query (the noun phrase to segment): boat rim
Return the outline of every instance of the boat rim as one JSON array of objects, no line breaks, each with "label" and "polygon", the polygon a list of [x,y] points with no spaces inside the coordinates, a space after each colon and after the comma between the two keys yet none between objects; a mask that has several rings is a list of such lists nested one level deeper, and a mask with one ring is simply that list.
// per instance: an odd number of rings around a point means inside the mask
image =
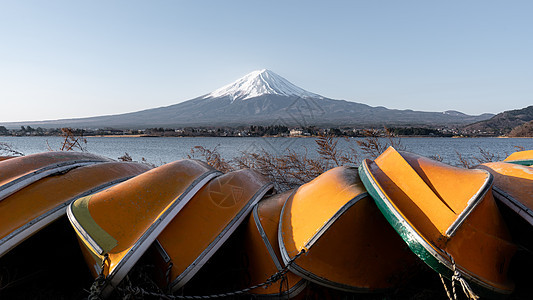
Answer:
[{"label": "boat rim", "polygon": [[[359,170],[360,177],[368,191],[387,220],[399,234],[409,247],[417,256],[438,273],[443,275],[449,279],[453,277],[453,267],[452,263],[435,249],[401,214],[394,206],[390,200],[382,190],[377,182],[369,170],[368,163],[368,158],[361,163]],[[513,289],[501,289],[496,287],[468,272],[460,265],[456,265],[458,271],[476,286],[491,294],[495,293],[506,295],[511,293]]]},{"label": "boat rim", "polygon": [[[335,289],[350,292],[356,292],[363,293],[376,291],[376,289],[370,289],[359,287],[349,285],[332,281],[313,273],[298,265],[295,259],[289,266],[289,270],[303,278],[321,285]],[[359,194],[343,205],[308,241],[303,251],[307,252],[318,239],[347,211],[354,205],[362,199],[369,196],[368,192],[364,192]],[[287,249],[286,249],[282,234],[282,217],[280,219],[278,230],[278,241],[283,262],[286,266],[292,259],[288,253]],[[285,208],[289,198],[293,196],[296,190],[286,201],[282,209],[280,216],[284,215]],[[388,289],[379,289],[383,291]]]},{"label": "boat rim", "polygon": [[510,209],[516,213],[520,216],[526,221],[533,226],[533,211],[508,193],[501,189],[493,185],[493,193],[496,199],[497,199],[504,204]]},{"label": "boat rim", "polygon": [[[105,298],[108,297],[116,285],[125,277],[127,273],[144,253],[152,243],[168,224],[195,194],[208,182],[212,179],[222,174],[220,171],[212,169],[205,172],[196,178],[170,205],[149,227],[133,245],[116,265],[114,269],[108,274],[101,290],[100,295]],[[85,239],[87,236],[83,234],[79,237]],[[85,240],[87,246],[92,237],[90,240]],[[99,252],[100,255],[104,252]]]},{"label": "boat rim", "polygon": [[123,177],[101,185],[84,192],[64,202],[18,228],[2,239],[0,239],[0,258],[6,253],[47,225],[61,217],[66,213],[68,216],[70,204],[78,199],[107,188],[129,179],[134,176]]},{"label": "boat rim", "polygon": [[94,164],[104,163],[108,161],[103,159],[101,160],[78,160],[61,162],[52,164],[31,172],[25,174],[1,186],[0,187],[0,202],[5,199],[9,196],[27,186],[43,178],[56,174],[69,171],[76,168]]},{"label": "boat rim", "polygon": [[256,204],[253,209],[252,213],[255,224],[258,231],[266,247],[268,252],[278,271],[281,271],[283,268],[279,260],[276,255],[263,227],[258,214],[258,204]]},{"label": "boat rim", "polygon": [[222,231],[196,259],[179,275],[170,284],[172,291],[176,291],[185,285],[214,254],[224,243],[244,220],[248,215],[252,209],[263,197],[267,192],[273,188],[273,183],[267,183],[262,186],[252,197],[250,201],[245,205]]}]

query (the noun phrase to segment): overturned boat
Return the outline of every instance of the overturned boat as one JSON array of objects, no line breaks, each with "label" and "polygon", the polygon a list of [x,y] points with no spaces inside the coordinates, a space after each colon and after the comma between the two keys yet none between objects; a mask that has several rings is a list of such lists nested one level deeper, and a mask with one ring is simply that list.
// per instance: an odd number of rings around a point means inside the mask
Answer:
[{"label": "overturned boat", "polygon": [[503,162],[484,163],[475,168],[483,169],[491,173],[494,177],[494,183],[492,188],[496,199],[500,201],[526,221],[533,226],[533,167],[526,166]]},{"label": "overturned boat", "polygon": [[99,275],[106,276],[100,293],[102,297],[107,297],[124,277],[151,244],[176,215],[203,186],[213,178],[222,174],[206,164],[195,160],[181,160],[155,168],[136,177],[121,183],[101,192],[76,200],[69,206],[67,213],[81,243],[85,259],[95,277]]},{"label": "overturned boat", "polygon": [[159,235],[155,244],[159,256],[157,267],[165,276],[168,282],[164,283],[170,291],[175,291],[183,287],[224,243],[249,214],[254,206],[273,186],[269,181],[257,172],[249,169],[244,169],[228,173],[213,179],[196,194],[170,223]]},{"label": "overturned boat", "polygon": [[373,161],[364,160],[359,170],[362,181],[387,219],[416,255],[437,272],[451,280],[454,270],[469,283],[475,292],[488,296],[500,296],[510,294],[515,286],[507,276],[510,260],[516,250],[504,221],[492,196],[491,189],[493,178],[491,174],[484,170],[473,170],[457,168],[407,152],[400,152],[391,147]]},{"label": "overturned boat", "polygon": [[521,164],[519,165],[532,166],[533,164],[533,150],[525,150],[523,151],[518,151],[513,153],[507,157],[504,161],[508,163]]},{"label": "overturned boat", "polygon": [[17,157],[18,156],[0,156],[0,161],[2,161]]},{"label": "overturned boat", "polygon": [[503,213],[511,211],[507,219],[507,222],[516,241],[533,251],[533,167],[526,166],[512,163],[500,162],[490,162],[475,167],[489,172],[494,176],[493,193],[495,198],[507,208],[507,210],[502,210]]},{"label": "overturned boat", "polygon": [[71,169],[55,176],[49,176],[37,181],[14,193],[0,201],[0,220],[2,220],[0,227],[0,257],[17,245],[41,229],[60,217],[65,215],[67,206],[76,199],[101,190],[113,185],[131,178],[151,169],[144,164],[119,162],[104,162],[96,164],[90,164]]},{"label": "overturned boat", "polygon": [[58,174],[78,167],[105,162],[110,162],[113,160],[85,152],[63,152],[47,152],[11,158],[0,161],[0,201],[19,190],[41,179],[54,174]]},{"label": "overturned boat", "polygon": [[400,285],[408,278],[417,260],[379,211],[360,180],[356,168],[338,167],[326,172],[299,188],[288,198],[281,212],[278,235],[280,249],[284,264],[289,264],[289,270],[308,280],[327,287],[343,291],[363,293],[380,292]]},{"label": "overturned boat", "polygon": [[[248,221],[244,240],[248,263],[246,275],[249,279],[246,286],[253,286],[266,282],[273,275],[284,271],[285,267],[282,259],[278,241],[278,235],[279,219],[282,207],[294,191],[289,191],[284,193],[271,196],[260,201],[253,209]],[[284,273],[285,277],[270,285],[256,288],[248,292],[258,299],[266,299],[293,298],[302,292],[307,285],[307,281],[299,276],[291,272]]]}]

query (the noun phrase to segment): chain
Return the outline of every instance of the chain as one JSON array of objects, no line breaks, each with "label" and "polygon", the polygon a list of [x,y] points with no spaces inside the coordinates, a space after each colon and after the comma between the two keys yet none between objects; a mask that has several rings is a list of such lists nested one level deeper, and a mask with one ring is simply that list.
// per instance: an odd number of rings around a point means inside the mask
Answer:
[{"label": "chain", "polygon": [[[262,287],[267,287],[280,280],[280,279],[284,279],[286,274],[289,270],[290,265],[306,251],[302,250],[288,262],[284,268],[271,276],[264,282],[241,290],[225,293],[211,295],[197,296],[190,296],[170,295],[159,293],[147,291],[141,288],[137,287],[131,287],[131,286],[121,289],[122,292],[131,293],[135,295],[145,296],[158,297],[169,300],[180,299],[192,300],[199,299],[206,299],[223,298],[242,295],[247,293],[252,290]],[[93,300],[99,300],[98,298]]]},{"label": "chain", "polygon": [[441,274],[439,273],[440,277],[446,292],[449,299],[450,300],[457,300],[457,297],[455,283],[456,281],[460,283],[464,294],[471,300],[476,300],[480,298],[472,289],[467,282],[462,276],[458,269],[457,270],[456,264],[453,258],[449,253],[445,252],[449,257],[451,261],[453,274],[451,279],[452,287],[453,299],[452,298],[450,293],[447,287]]}]

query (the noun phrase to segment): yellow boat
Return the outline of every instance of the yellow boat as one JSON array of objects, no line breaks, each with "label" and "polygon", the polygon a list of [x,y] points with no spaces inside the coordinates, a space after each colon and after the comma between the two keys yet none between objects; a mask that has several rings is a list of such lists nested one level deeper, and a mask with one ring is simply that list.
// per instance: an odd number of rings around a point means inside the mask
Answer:
[{"label": "yellow boat", "polygon": [[160,234],[154,246],[165,263],[158,268],[165,274],[169,270],[169,287],[173,292],[184,286],[222,245],[249,214],[253,207],[273,186],[269,181],[257,172],[249,169],[243,169],[222,175],[214,179],[201,189]]},{"label": "yellow boat", "polygon": [[400,285],[408,277],[412,267],[417,263],[417,258],[408,249],[382,215],[368,194],[359,178],[356,168],[338,167],[324,173],[308,183],[301,186],[286,202],[281,213],[278,235],[279,243],[284,264],[291,263],[288,269],[308,280],[333,289],[350,292],[366,293],[383,291]]},{"label": "yellow boat", "polygon": [[526,166],[503,162],[492,162],[483,164],[476,167],[490,172],[494,177],[493,192],[496,199],[500,201],[526,221],[533,226],[533,167]]},{"label": "yellow boat", "polygon": [[496,199],[503,204],[502,213],[506,219],[507,223],[516,242],[532,251],[533,251],[533,215],[533,167],[503,162],[492,162],[483,164],[475,167],[486,170],[494,176],[493,193]]},{"label": "yellow boat", "polygon": [[361,178],[367,189],[388,221],[396,230],[415,254],[436,271],[450,279],[453,274],[453,261],[460,275],[468,282],[476,293],[491,297],[506,295],[513,291],[514,285],[507,275],[510,261],[517,248],[511,241],[509,232],[490,191],[493,178],[486,170],[473,170],[456,168],[430,159],[406,152],[399,152],[391,147],[373,161],[364,160],[359,170]]},{"label": "yellow boat", "polygon": [[[253,286],[267,281],[271,276],[284,269],[285,266],[282,259],[278,241],[278,235],[279,219],[282,207],[294,191],[289,191],[284,193],[275,195],[260,201],[253,209],[248,221],[244,239],[246,252],[248,259],[248,263],[246,275],[248,276],[247,286]],[[292,272],[287,272],[285,280],[280,280],[269,286],[256,288],[248,292],[256,298],[267,299],[281,299],[293,298],[302,292],[307,285],[307,281]]]},{"label": "yellow boat", "polygon": [[116,285],[120,282],[146,250],[163,230],[192,197],[209,181],[221,173],[202,162],[193,160],[180,160],[153,169],[138,176],[98,193],[74,201],[67,210],[67,214],[82,244],[82,251],[91,271],[95,277],[101,273],[106,278],[101,291],[101,296],[106,297],[110,295]]},{"label": "yellow boat", "polygon": [[14,193],[0,202],[0,220],[2,220],[0,228],[0,257],[29,237],[66,213],[66,208],[73,200],[106,188],[149,170],[148,166],[136,163],[129,163],[109,162],[79,167],[60,175],[46,177]]},{"label": "yellow boat", "polygon": [[7,159],[0,162],[0,201],[17,191],[41,179],[54,174],[58,174],[78,167],[105,162],[110,162],[113,160],[84,152],[46,152]]},{"label": "yellow boat", "polygon": [[522,165],[531,166],[533,165],[533,150],[526,150],[524,151],[518,151],[513,153],[507,157],[504,161],[510,163],[518,164]]}]

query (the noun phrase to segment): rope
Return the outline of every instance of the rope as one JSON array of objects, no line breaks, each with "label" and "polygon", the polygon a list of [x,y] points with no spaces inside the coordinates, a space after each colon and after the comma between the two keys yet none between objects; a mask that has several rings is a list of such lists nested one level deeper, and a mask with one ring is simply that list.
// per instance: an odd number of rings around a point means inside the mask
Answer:
[{"label": "rope", "polygon": [[449,300],[453,300],[453,298],[451,296],[450,291],[449,291],[447,286],[442,275],[439,272],[439,276],[440,278],[447,295]]},{"label": "rope", "polygon": [[87,299],[88,300],[102,300],[100,296],[101,293],[106,281],[106,278],[104,274],[104,270],[106,261],[109,259],[108,254],[105,254],[102,263],[100,273],[91,286],[89,290],[89,295]]},{"label": "rope", "polygon": [[451,261],[453,274],[451,279],[452,287],[453,299],[452,298],[450,293],[447,287],[441,274],[439,274],[440,277],[446,292],[449,299],[450,300],[457,300],[457,296],[456,292],[455,281],[459,282],[462,288],[464,294],[471,300],[476,300],[480,298],[472,289],[467,282],[462,276],[458,269],[457,270],[456,264],[453,258],[449,253],[445,252],[449,257]]},{"label": "rope", "polygon": [[[290,265],[299,257],[306,251],[304,249],[291,259],[283,269],[274,274],[270,277],[264,282],[241,290],[230,292],[210,295],[198,296],[171,295],[147,291],[141,288],[128,286],[120,289],[121,292],[132,293],[137,296],[145,296],[158,297],[169,300],[180,299],[190,300],[201,299],[206,299],[223,298],[242,295],[247,293],[252,290],[262,287],[267,287],[280,280],[285,278],[285,275],[289,270]],[[93,299],[96,300],[101,300],[99,299]]]}]

